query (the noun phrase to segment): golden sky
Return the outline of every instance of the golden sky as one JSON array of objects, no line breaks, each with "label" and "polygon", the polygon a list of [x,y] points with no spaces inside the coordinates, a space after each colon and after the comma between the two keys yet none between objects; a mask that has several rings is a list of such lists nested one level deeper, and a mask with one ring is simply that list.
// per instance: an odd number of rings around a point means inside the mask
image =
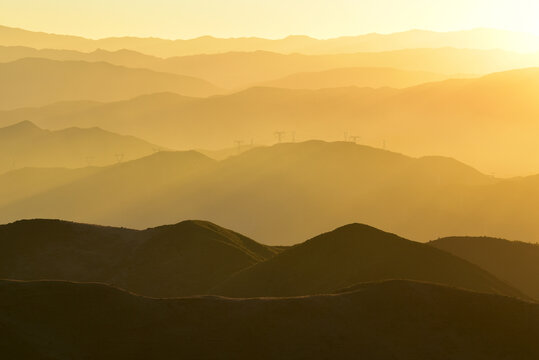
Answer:
[{"label": "golden sky", "polygon": [[372,32],[388,33],[413,29],[423,29],[445,31],[485,27],[530,32],[539,35],[539,0],[332,0],[84,0],[1,0],[0,24],[41,31],[79,35],[95,38],[120,35],[153,36],[168,38],[189,38],[205,35],[224,37],[251,36],[278,38],[293,34],[303,34],[321,38],[360,34]]}]

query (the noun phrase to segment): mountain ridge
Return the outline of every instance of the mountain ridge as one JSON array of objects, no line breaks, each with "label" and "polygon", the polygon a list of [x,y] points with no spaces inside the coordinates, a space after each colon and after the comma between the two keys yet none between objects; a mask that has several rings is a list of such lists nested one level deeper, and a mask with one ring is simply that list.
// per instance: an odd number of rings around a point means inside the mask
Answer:
[{"label": "mountain ridge", "polygon": [[207,36],[183,40],[168,40],[156,38],[118,37],[112,37],[94,40],[76,36],[51,34],[1,26],[0,31],[0,45],[15,45],[48,47],[92,51],[101,48],[109,50],[116,50],[125,48],[160,56],[183,55],[195,53],[211,53],[235,50],[271,50],[288,53],[293,52],[322,53],[335,52],[372,51],[416,47],[449,46],[481,48],[506,48],[522,51],[522,47],[515,45],[521,42],[529,44],[527,50],[539,50],[539,38],[531,34],[491,29],[477,29],[449,32],[439,32],[423,30],[413,30],[387,34],[380,34],[374,33],[321,40],[306,36],[291,36],[281,39],[274,40],[254,37],[248,38],[230,38],[226,39]]},{"label": "mountain ridge", "polygon": [[57,102],[72,100],[81,101],[118,101],[145,94],[157,92],[171,91],[186,95],[201,96],[213,95],[223,91],[206,81],[192,77],[153,71],[146,69],[129,68],[102,62],[70,61],[61,61],[39,58],[23,58],[12,62],[0,63],[0,79],[2,79],[0,109],[5,110],[35,106],[42,106]]}]

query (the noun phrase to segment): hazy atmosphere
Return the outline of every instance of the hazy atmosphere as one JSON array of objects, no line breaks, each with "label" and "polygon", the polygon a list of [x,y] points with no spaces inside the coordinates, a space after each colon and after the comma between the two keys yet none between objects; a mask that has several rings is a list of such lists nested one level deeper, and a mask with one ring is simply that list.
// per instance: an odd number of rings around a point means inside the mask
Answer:
[{"label": "hazy atmosphere", "polygon": [[0,12],[0,357],[10,359],[337,359],[530,360],[539,358],[539,71],[539,1],[316,0],[312,1],[168,1],[47,1],[3,0]]}]

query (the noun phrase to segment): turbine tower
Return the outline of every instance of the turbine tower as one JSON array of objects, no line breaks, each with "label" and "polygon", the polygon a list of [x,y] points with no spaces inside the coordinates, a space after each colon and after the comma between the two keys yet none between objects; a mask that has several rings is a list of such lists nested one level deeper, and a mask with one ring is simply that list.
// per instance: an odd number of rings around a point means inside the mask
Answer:
[{"label": "turbine tower", "polygon": [[285,135],[285,131],[277,131],[274,133],[278,140],[278,143],[281,143],[282,141],[283,136]]},{"label": "turbine tower", "polygon": [[238,154],[241,153],[241,147],[244,142],[243,140],[235,140],[234,142],[237,147]]}]

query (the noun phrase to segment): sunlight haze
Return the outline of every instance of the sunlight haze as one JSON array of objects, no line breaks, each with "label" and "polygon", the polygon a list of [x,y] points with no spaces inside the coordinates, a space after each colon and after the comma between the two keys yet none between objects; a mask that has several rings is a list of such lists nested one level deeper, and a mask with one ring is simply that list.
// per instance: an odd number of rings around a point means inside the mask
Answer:
[{"label": "sunlight haze", "polygon": [[0,24],[33,30],[98,38],[113,36],[129,36],[175,38],[192,38],[207,35],[222,37],[256,36],[270,38],[281,38],[293,34],[326,38],[375,32],[387,33],[418,29],[441,31],[450,31],[477,28],[492,28],[533,33],[539,36],[539,2],[535,0],[454,0],[450,1],[414,0],[407,1],[395,0],[277,0],[260,2],[249,0],[208,0],[200,1],[178,0],[103,0],[83,1],[61,0],[2,0],[0,16]]},{"label": "sunlight haze", "polygon": [[539,360],[539,0],[0,0],[0,358],[32,360],[306,360]]}]

